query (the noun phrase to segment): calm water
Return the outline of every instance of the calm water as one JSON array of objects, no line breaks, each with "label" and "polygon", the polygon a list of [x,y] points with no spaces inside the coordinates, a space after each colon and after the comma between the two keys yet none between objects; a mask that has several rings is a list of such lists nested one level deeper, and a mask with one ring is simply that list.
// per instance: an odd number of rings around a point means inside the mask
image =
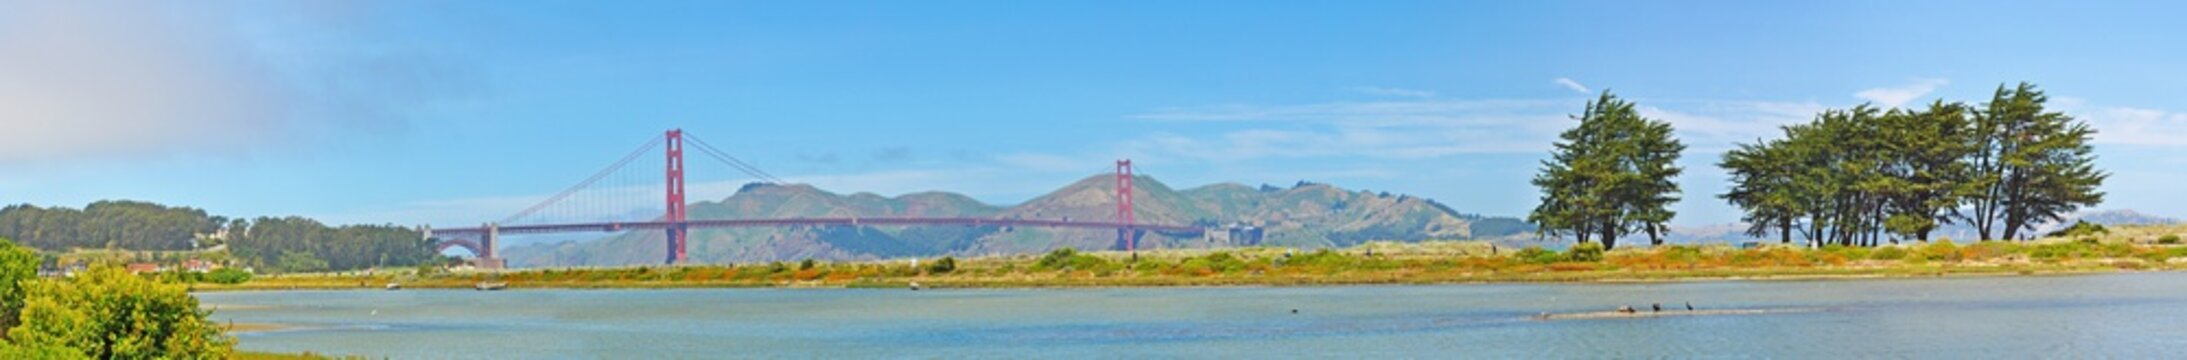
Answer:
[{"label": "calm water", "polygon": [[[243,349],[364,355],[377,358],[614,358],[1065,357],[1069,358],[1182,357],[1569,358],[1573,357],[1982,358],[2172,358],[2187,350],[2187,273],[2059,277],[1591,285],[1483,285],[1356,287],[1018,290],[664,290],[338,291],[222,293],[199,294],[205,303],[224,307],[213,316],[223,321],[291,324],[300,329],[241,335]],[[1626,319],[1533,321],[1528,316],[1540,312],[1599,311],[1622,304],[1687,303],[1706,309],[1822,308],[1817,312]]]}]

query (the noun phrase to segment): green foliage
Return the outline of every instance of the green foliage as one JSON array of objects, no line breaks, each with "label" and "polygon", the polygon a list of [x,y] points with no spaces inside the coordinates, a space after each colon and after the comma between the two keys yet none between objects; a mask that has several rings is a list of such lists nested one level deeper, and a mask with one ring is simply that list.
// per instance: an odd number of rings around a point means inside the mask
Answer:
[{"label": "green foliage", "polygon": [[278,260],[273,267],[275,271],[284,272],[305,272],[324,271],[329,269],[328,262],[320,259],[308,252],[289,252],[282,255]]},{"label": "green foliage", "polygon": [[17,245],[5,238],[0,238],[0,333],[4,333],[8,329],[17,324],[18,315],[24,306],[25,295],[23,286],[24,282],[37,279],[37,268],[40,262],[40,256],[29,248]]},{"label": "green foliage", "polygon": [[[271,218],[263,217],[248,221],[239,219],[228,222],[229,250],[239,258],[247,262],[282,271],[301,271],[352,270],[373,267],[400,267],[443,262],[445,258],[436,252],[434,241],[422,239],[419,233],[407,228],[389,225],[358,225],[331,227],[313,220],[299,217]],[[317,261],[290,264],[292,254],[304,254]]]},{"label": "green foliage", "polygon": [[2181,239],[2180,235],[2174,234],[2167,234],[2159,237],[2157,240],[2157,244],[2172,245],[2179,244]]},{"label": "green foliage", "polygon": [[1522,261],[1538,264],[1547,264],[1557,262],[1564,258],[1556,252],[1547,250],[1539,246],[1528,246],[1514,253],[1513,257]]},{"label": "green foliage", "polygon": [[1904,258],[1909,254],[1902,247],[1896,246],[1880,247],[1870,252],[1868,258],[1875,260],[1899,260]]},{"label": "green foliage", "polygon": [[2045,236],[2049,237],[2080,237],[2101,235],[2110,233],[2108,229],[2102,225],[2077,220],[2074,224],[2065,228],[2050,233]]},{"label": "green foliage", "polygon": [[1924,241],[1941,224],[1955,221],[1975,226],[1983,239],[1994,239],[1992,230],[2003,226],[2003,238],[2015,238],[2018,231],[2036,223],[2058,220],[2060,214],[2100,202],[2102,194],[2094,190],[2108,175],[2093,169],[2091,152],[2086,143],[2093,130],[2065,115],[2042,110],[2046,97],[2025,82],[2016,89],[2001,88],[1984,110],[1960,103],[1935,102],[1923,109],[1892,109],[1884,111],[1865,104],[1846,110],[1826,110],[1809,123],[1784,126],[1784,138],[1742,145],[1725,154],[1719,165],[1731,173],[1733,188],[1719,197],[1743,210],[1749,236],[1763,236],[1772,232],[1789,243],[1794,233],[1805,234],[1808,243],[1874,247],[1885,234]]},{"label": "green foliage", "polygon": [[1340,252],[1332,251],[1328,249],[1318,249],[1318,250],[1300,255],[1294,256],[1284,260],[1283,264],[1287,266],[1303,266],[1330,269],[1347,267],[1355,261],[1353,257]]},{"label": "green foliage", "polygon": [[157,283],[113,267],[100,267],[66,280],[45,280],[29,282],[25,307],[21,315],[24,325],[9,330],[8,337],[18,345],[34,348],[57,347],[72,349],[95,358],[165,358],[220,359],[232,353],[235,340],[223,334],[218,325],[207,319],[209,312],[199,309],[197,300],[179,285]]},{"label": "green foliage", "polygon": [[1108,261],[1104,259],[1091,255],[1080,253],[1072,248],[1067,247],[1054,250],[1044,255],[1035,262],[1034,267],[1041,270],[1084,270],[1097,268]]},{"label": "green foliage", "polygon": [[80,351],[66,347],[55,345],[26,346],[0,341],[0,359],[34,359],[49,360],[92,359]]},{"label": "green foliage", "polygon": [[210,234],[219,229],[225,218],[210,216],[203,210],[184,207],[170,207],[151,203],[131,201],[100,201],[89,204],[81,210],[62,207],[43,208],[26,204],[10,206],[0,210],[0,237],[14,239],[24,246],[59,252],[75,248],[92,249],[165,250],[192,250],[191,241],[199,234]]},{"label": "green foliage", "polygon": [[1244,261],[1229,253],[1219,251],[1200,256],[1189,258],[1180,263],[1178,267],[1186,272],[1230,273],[1244,269],[1247,265]]},{"label": "green foliage", "polygon": [[235,268],[219,268],[211,271],[205,274],[205,280],[212,283],[223,284],[240,284],[249,281],[253,275],[246,271]]},{"label": "green foliage", "polygon": [[1666,224],[1675,214],[1668,206],[1678,200],[1679,186],[1672,180],[1683,171],[1675,163],[1685,146],[1676,139],[1669,123],[1642,117],[1631,102],[1624,101],[1606,91],[1597,99],[1588,103],[1584,112],[1576,117],[1580,124],[1562,133],[1550,160],[1544,161],[1542,170],[1531,182],[1541,190],[1541,201],[1526,219],[1539,226],[1538,231],[1551,236],[1572,235],[1581,243],[1589,242],[1591,237],[1602,242],[1605,249],[1614,248],[1617,237],[1637,229],[1649,235],[1652,243],[1661,244],[1660,236],[1667,228]]},{"label": "green foliage", "polygon": [[956,260],[952,257],[944,257],[934,261],[927,266],[928,272],[935,274],[946,274],[955,271],[957,267]]},{"label": "green foliage", "polygon": [[1567,249],[1564,260],[1576,262],[1598,262],[1603,259],[1605,250],[1603,246],[1597,243],[1579,243]]},{"label": "green foliage", "polygon": [[[2033,84],[2023,82],[2011,89],[2000,84],[1984,111],[1978,113],[1973,130],[1976,139],[1974,155],[1968,158],[1976,174],[1972,179],[1979,195],[1971,198],[1960,217],[1975,225],[1984,239],[2016,239],[2020,231],[2039,223],[2059,220],[2063,214],[2100,203],[2104,194],[2096,190],[2109,175],[2094,168],[2093,148],[2088,143],[2096,130],[2066,114],[2046,110],[2048,97]],[[2001,229],[2003,237],[1991,237],[1993,229]]]},{"label": "green foliage", "polygon": [[806,258],[799,263],[798,270],[808,270],[814,268],[817,264],[815,260],[810,258]]}]

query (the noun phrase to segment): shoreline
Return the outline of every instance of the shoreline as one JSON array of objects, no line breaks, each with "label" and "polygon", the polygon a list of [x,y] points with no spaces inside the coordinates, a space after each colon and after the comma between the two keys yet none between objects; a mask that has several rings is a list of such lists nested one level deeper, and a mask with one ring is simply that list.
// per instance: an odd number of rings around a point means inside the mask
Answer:
[{"label": "shoreline", "polygon": [[1138,252],[1080,252],[1063,248],[1041,255],[837,262],[804,261],[737,264],[483,270],[398,269],[361,272],[271,275],[236,284],[191,283],[192,292],[263,290],[379,290],[399,284],[401,289],[471,289],[483,283],[513,289],[842,288],[1084,288],[1498,284],[1613,284],[1724,281],[1850,280],[1979,276],[2051,276],[2130,272],[2187,270],[2187,246],[2057,240],[2032,243],[1982,242],[1960,245],[1947,242],[1867,248],[1828,247],[1812,249],[1793,247],[1668,246],[1634,249],[1549,251],[1534,247],[1500,251],[1493,245],[1477,242],[1368,243],[1353,248],[1306,251],[1278,248],[1176,249]]},{"label": "shoreline", "polygon": [[[533,282],[507,281],[509,290],[785,289],[908,289],[915,282],[924,290],[957,289],[1061,289],[1162,288],[1288,287],[1407,286],[1535,284],[1596,285],[1689,283],[1704,282],[1842,281],[1958,278],[2077,276],[2155,272],[2176,272],[2182,269],[2122,269],[2107,267],[2014,268],[1992,267],[1961,267],[1940,271],[1909,271],[1893,268],[1809,268],[1815,272],[1788,271],[1784,269],[1752,269],[1693,274],[1680,271],[1642,271],[1626,273],[1541,273],[1475,277],[1367,278],[1351,277],[1329,278],[1268,277],[1260,278],[1169,278],[1109,279],[1099,278],[1019,280],[1008,279],[918,278],[833,282],[794,282],[772,283],[738,282]],[[272,281],[236,285],[196,286],[190,290],[195,293],[272,291],[324,291],[328,290],[391,291],[428,290],[437,291],[472,290],[475,283],[453,278],[438,281],[404,282],[402,290],[389,290],[369,283],[365,286],[319,282],[294,282]]]}]

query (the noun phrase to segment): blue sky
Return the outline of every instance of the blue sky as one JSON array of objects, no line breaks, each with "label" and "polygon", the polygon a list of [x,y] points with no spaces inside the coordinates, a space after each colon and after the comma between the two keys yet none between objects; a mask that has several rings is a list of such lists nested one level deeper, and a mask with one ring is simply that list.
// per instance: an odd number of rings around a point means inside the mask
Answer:
[{"label": "blue sky", "polygon": [[[342,223],[473,224],[502,217],[576,182],[664,129],[681,127],[781,177],[841,192],[957,191],[994,203],[1016,203],[1132,157],[1143,172],[1178,187],[1224,182],[1288,184],[1304,180],[1431,197],[1466,212],[1522,216],[1538,196],[1527,183],[1556,134],[1592,92],[1611,89],[1675,125],[1690,147],[1678,225],[1734,222],[1737,212],[1712,197],[1724,188],[1722,172],[1711,165],[1730,144],[1773,136],[1778,125],[1807,120],[1818,110],[1861,103],[1916,104],[1939,98],[1980,102],[2001,82],[2035,81],[2051,92],[2054,107],[2095,124],[2101,165],[2112,172],[2105,208],[2187,216],[2187,192],[2172,191],[2187,174],[2187,70],[2187,28],[2173,17],[2187,8],[2164,2],[1508,2],[765,2],[224,2],[202,3],[0,1],[0,121],[0,202],[77,206],[97,199],[128,198],[194,206],[229,215],[305,215]],[[719,198],[746,179],[724,171],[694,178],[694,198]]]}]

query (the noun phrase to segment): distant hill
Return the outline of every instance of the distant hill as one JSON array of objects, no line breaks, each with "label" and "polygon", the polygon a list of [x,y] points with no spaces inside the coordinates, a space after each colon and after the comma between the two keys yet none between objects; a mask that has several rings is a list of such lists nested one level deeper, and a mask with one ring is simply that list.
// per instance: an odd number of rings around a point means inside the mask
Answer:
[{"label": "distant hill", "polygon": [[[1433,201],[1408,195],[1348,190],[1325,184],[1302,182],[1290,187],[1251,187],[1230,182],[1177,191],[1148,176],[1134,178],[1135,216],[1140,223],[1186,224],[1222,228],[1206,237],[1145,232],[1138,241],[1142,248],[1195,248],[1261,244],[1312,248],[1350,245],[1372,240],[1400,240],[1508,238],[1532,232],[1532,227],[1517,219],[1461,214]],[[688,247],[693,262],[713,263],[813,259],[835,260],[950,255],[1034,254],[1057,248],[1106,249],[1118,247],[1113,230],[992,227],[910,227],[826,226],[822,227],[694,229]],[[1114,177],[1098,174],[1008,208],[978,202],[959,193],[927,192],[888,197],[867,193],[840,195],[805,185],[749,185],[726,199],[692,204],[692,219],[892,216],[1110,220],[1114,218]],[[659,232],[636,232],[600,239],[505,248],[502,252],[515,266],[580,266],[659,263],[666,255],[665,245]],[[1260,238],[1230,237],[1232,227],[1260,229]]]}]

